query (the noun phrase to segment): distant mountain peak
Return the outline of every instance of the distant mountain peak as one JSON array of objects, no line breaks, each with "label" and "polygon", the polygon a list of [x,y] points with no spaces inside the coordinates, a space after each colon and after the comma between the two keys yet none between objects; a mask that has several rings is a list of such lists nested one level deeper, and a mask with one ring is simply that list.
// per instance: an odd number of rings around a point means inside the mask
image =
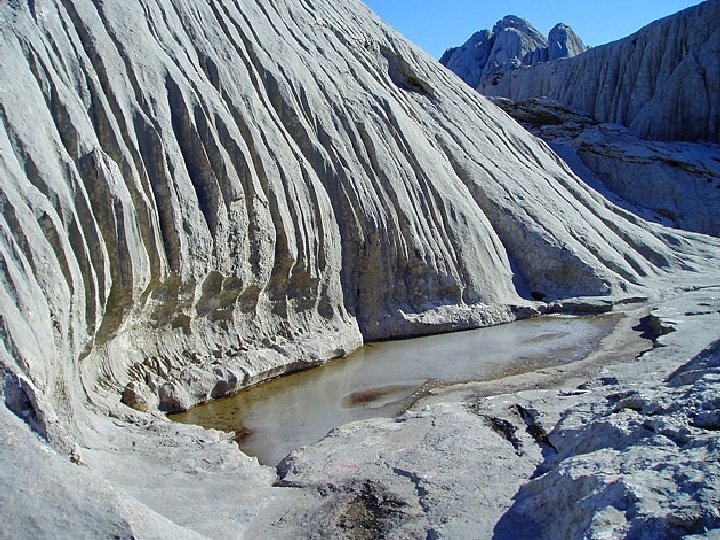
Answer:
[{"label": "distant mountain peak", "polygon": [[557,23],[550,31],[548,37],[548,58],[550,61],[566,57],[572,57],[584,52],[588,48],[570,26],[563,23]]},{"label": "distant mountain peak", "polygon": [[515,15],[507,15],[493,25],[492,30],[484,30],[474,33],[462,46],[448,49],[439,61],[460,76],[469,85],[475,87],[507,71],[581,53],[587,49],[583,42],[569,26],[563,23],[555,25],[547,37],[525,19]]}]

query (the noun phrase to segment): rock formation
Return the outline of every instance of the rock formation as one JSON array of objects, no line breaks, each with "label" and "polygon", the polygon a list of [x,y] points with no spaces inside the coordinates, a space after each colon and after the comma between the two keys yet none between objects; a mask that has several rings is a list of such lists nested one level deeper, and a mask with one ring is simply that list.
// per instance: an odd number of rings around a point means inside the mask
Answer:
[{"label": "rock formation", "polygon": [[587,48],[584,44],[579,36],[573,31],[571,27],[562,23],[559,23],[551,29],[548,35],[548,56],[547,60],[552,61],[563,58],[575,56],[587,50]]},{"label": "rock formation", "polygon": [[157,410],[178,410],[237,390],[262,379],[342,356],[370,339],[445,331],[503,322],[548,308],[543,302],[578,295],[621,297],[640,293],[650,295],[680,279],[704,279],[719,246],[711,239],[685,235],[645,222],[586,187],[548,147],[389,28],[357,1],[251,0],[129,0],[124,2],[11,0],[0,3],[0,232],[0,370],[3,402],[0,506],[17,536],[77,536],[81,528],[98,536],[179,537],[238,535],[275,500],[274,472],[239,453],[229,435],[172,425]]},{"label": "rock formation", "polygon": [[516,102],[503,98],[494,98],[495,102],[531,132],[545,140],[585,182],[621,205],[634,205],[633,212],[645,218],[679,228],[720,237],[720,146],[697,143],[650,141],[640,138],[625,128],[616,124],[603,124],[566,106],[550,100],[537,98]]},{"label": "rock formation", "polygon": [[[323,11],[291,1],[271,9],[262,2],[248,5],[155,3],[147,12],[140,3],[99,5],[83,0],[35,9],[10,3],[3,4],[3,175],[5,348],[34,386],[68,410],[89,387],[125,388],[126,401],[140,408],[176,410],[235,390],[262,378],[345,354],[366,340],[510,321],[512,308],[533,290],[549,298],[577,294],[604,294],[640,287],[644,276],[672,266],[675,257],[661,236],[587,190],[558,159],[473,92],[459,88],[445,72],[376,21],[361,29],[352,23],[364,10],[353,3]],[[168,17],[172,33],[153,26]]]},{"label": "rock formation", "polygon": [[484,30],[476,33],[462,46],[448,49],[440,59],[440,63],[457,74],[468,84],[473,87],[488,83],[500,77],[505,73],[525,66],[529,66],[578,54],[586,50],[585,45],[569,26],[559,23],[551,30],[547,38],[526,20],[516,16],[508,15],[494,25],[492,30]]},{"label": "rock formation", "polygon": [[[650,25],[629,37],[573,57],[554,62],[554,52],[573,47],[574,37],[559,25],[549,34],[548,63],[511,72],[503,71],[476,86],[480,91],[492,97],[516,119],[551,145],[573,168],[576,173],[597,189],[618,195],[626,202],[652,211],[644,217],[689,230],[717,236],[720,230],[718,219],[720,196],[717,190],[718,152],[716,147],[685,143],[644,142],[637,135],[651,139],[718,142],[720,120],[717,103],[720,99],[720,69],[717,62],[720,46],[720,2],[712,0]],[[459,55],[449,67],[465,79],[466,70]],[[629,127],[629,132],[607,123],[622,124]]]},{"label": "rock formation", "polygon": [[487,95],[509,98],[516,101],[545,96],[584,112],[602,122],[622,124],[643,137],[655,140],[676,140],[720,142],[720,22],[720,0],[708,0],[696,6],[650,24],[628,37],[590,50],[575,57],[505,73],[477,85],[479,91]]}]

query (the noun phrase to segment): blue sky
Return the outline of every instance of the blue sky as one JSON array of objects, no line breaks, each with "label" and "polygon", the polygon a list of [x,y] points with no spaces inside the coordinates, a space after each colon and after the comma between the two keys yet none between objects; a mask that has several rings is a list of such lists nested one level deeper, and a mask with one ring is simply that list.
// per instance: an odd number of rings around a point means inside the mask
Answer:
[{"label": "blue sky", "polygon": [[565,0],[496,0],[491,2],[486,0],[364,0],[378,15],[437,59],[448,47],[461,45],[471,34],[480,29],[491,28],[494,23],[505,15],[512,14],[525,18],[545,34],[559,21],[570,25],[580,36],[587,45],[595,46],[624,37],[648,23],[700,2],[696,0],[580,0],[572,2]]}]

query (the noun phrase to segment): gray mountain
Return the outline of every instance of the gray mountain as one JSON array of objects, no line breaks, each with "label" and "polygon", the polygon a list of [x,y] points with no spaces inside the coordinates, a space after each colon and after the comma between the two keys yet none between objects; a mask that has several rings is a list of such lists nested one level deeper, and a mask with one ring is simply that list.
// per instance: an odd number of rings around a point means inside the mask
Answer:
[{"label": "gray mountain", "polygon": [[475,33],[466,43],[459,47],[448,49],[440,59],[440,63],[457,74],[468,84],[473,87],[483,84],[494,79],[505,72],[517,69],[522,66],[530,66],[564,57],[575,55],[587,50],[581,40],[569,26],[559,23],[550,32],[547,38],[526,20],[516,16],[508,15],[494,25],[493,30],[485,30]]},{"label": "gray mountain", "polygon": [[[553,61],[561,58],[572,57],[577,55],[587,50],[587,48],[584,44],[579,36],[573,31],[571,27],[562,23],[559,23],[551,29],[548,36],[548,60]],[[537,64],[537,61],[532,64]]]}]

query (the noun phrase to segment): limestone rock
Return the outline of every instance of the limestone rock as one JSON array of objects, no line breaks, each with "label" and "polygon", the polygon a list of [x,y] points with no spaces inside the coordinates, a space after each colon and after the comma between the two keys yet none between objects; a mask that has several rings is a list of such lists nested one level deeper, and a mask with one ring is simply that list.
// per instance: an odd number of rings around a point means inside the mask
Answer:
[{"label": "limestone rock", "polygon": [[149,387],[136,381],[130,381],[126,386],[122,393],[121,398],[122,403],[130,407],[139,411],[145,411],[156,408],[158,404],[157,396],[151,393]]},{"label": "limestone rock", "polygon": [[584,44],[581,39],[574,31],[571,27],[562,23],[559,23],[551,29],[548,35],[548,60],[553,61],[561,58],[572,57],[584,52],[587,48]]},{"label": "limestone rock", "polygon": [[99,478],[89,469],[53,452],[40,443],[31,432],[22,428],[22,422],[0,406],[0,424],[4,437],[0,450],[0,505],[3,522],[0,534],[3,538],[81,538],[100,534],[104,536],[160,538],[170,536],[183,539],[199,539],[199,535],[190,529],[180,526],[131,497],[118,492],[117,486]]},{"label": "limestone rock", "polygon": [[585,165],[602,184],[628,202],[652,212],[651,219],[684,229],[720,237],[720,147],[683,142],[658,142],[639,139],[625,129],[615,126],[601,125],[584,132],[574,141],[569,144]]},{"label": "limestone rock", "polygon": [[526,57],[533,54],[537,49],[541,49],[547,45],[547,38],[525,19],[510,15],[497,22],[493,27],[494,45],[484,74],[486,78],[501,72],[518,67],[525,62]]},{"label": "limestone rock", "polygon": [[[535,290],[551,299],[642,287],[643,278],[675,263],[667,241],[587,190],[561,161],[490,104],[446,75],[446,71],[385,27],[355,1],[319,10],[291,0],[270,8],[262,1],[244,5],[173,3],[172,33],[155,30],[168,5],[158,0],[148,12],[138,2],[115,4],[78,1],[35,9],[14,3],[0,5],[3,32],[0,98],[3,113],[2,162],[4,200],[2,250],[8,274],[2,288],[5,348],[41,392],[60,387],[58,416],[72,416],[86,390],[94,387],[118,396],[130,381],[147,385],[164,411],[184,408],[278,374],[349,353],[366,340],[512,320],[510,309]],[[521,21],[510,17],[498,27],[496,58],[514,58],[528,32]],[[218,373],[218,365],[234,373],[232,380]]]},{"label": "limestone rock", "polygon": [[493,34],[491,30],[485,30],[474,33],[462,46],[447,49],[440,59],[440,63],[455,73],[469,85],[473,87],[477,86],[484,77],[484,73],[494,45]]},{"label": "limestone rock", "polygon": [[[684,278],[692,284],[714,267],[719,243],[646,223],[589,188],[544,144],[393,31],[358,1],[245,0],[130,0],[123,2],[64,0],[60,2],[0,2],[0,354],[4,443],[0,448],[3,506],[28,527],[40,520],[39,535],[56,515],[88,514],[93,536],[183,537],[240,535],[274,500],[273,471],[242,455],[227,435],[171,425],[158,410],[182,409],[273,377],[348,354],[365,340],[511,321],[534,294],[550,302],[567,297],[656,293]],[[351,486],[349,498],[364,513],[385,491],[364,484]],[[81,524],[64,521],[60,533],[78,537]],[[130,402],[150,410],[141,412],[119,402],[125,389]],[[412,474],[399,473],[408,490],[416,483]],[[39,497],[24,488],[37,483],[44,478]],[[75,448],[86,467],[69,462]]]},{"label": "limestone rock", "polygon": [[575,173],[596,189],[604,192],[610,197],[619,196],[616,202],[621,205],[633,205],[638,213],[649,219],[683,229],[720,237],[720,146],[698,143],[649,141],[638,137],[622,126],[599,123],[590,117],[552,100],[534,98],[516,103],[505,98],[495,98],[495,102],[529,130],[547,142],[573,169]]},{"label": "limestone rock", "polygon": [[643,137],[655,140],[676,140],[720,142],[720,65],[717,60],[720,55],[720,0],[709,0],[655,22],[625,38],[590,50],[577,56],[506,73],[477,85],[478,90],[486,95],[510,98],[516,101],[546,96],[590,115],[601,122],[622,124]]},{"label": "limestone rock", "polygon": [[[537,479],[530,482],[520,490],[513,505],[495,529],[498,534],[517,533],[517,523],[526,524],[519,538],[575,536],[581,531],[591,539],[613,535],[643,538],[705,535],[720,528],[717,490],[712,486],[720,480],[720,468],[718,464],[717,423],[712,421],[706,426],[698,419],[707,417],[705,412],[715,409],[718,397],[718,372],[720,368],[720,348],[717,341],[713,341],[705,348],[695,352],[691,359],[668,372],[667,365],[651,374],[637,375],[645,379],[642,383],[605,393],[607,404],[598,406],[587,418],[578,408],[563,418],[551,434],[559,452],[546,460]],[[675,321],[683,324],[694,318],[693,329],[685,328],[679,332],[702,332],[717,320],[718,310],[702,315],[691,315],[686,303],[684,316]],[[672,356],[663,349],[675,346],[684,338],[673,332],[657,339],[659,348],[648,354],[651,358],[668,361]],[[577,512],[566,512],[569,507],[584,509]],[[719,308],[716,300],[709,302]],[[708,299],[698,299],[703,305]]]},{"label": "limestone rock", "polygon": [[440,59],[440,63],[458,75],[470,86],[476,87],[501,76],[505,72],[555,59],[575,55],[587,49],[580,39],[569,26],[559,23],[551,30],[549,36],[545,36],[526,20],[516,16],[508,15],[494,25],[493,30],[484,30],[473,34],[466,43],[459,47],[448,49]]},{"label": "limestone rock", "polygon": [[[655,346],[638,359],[625,348],[632,322],[616,338],[624,343],[622,351],[608,350],[605,357],[587,358],[585,366],[598,371],[588,381],[581,365],[563,366],[552,378],[539,373],[498,383],[487,382],[449,389],[423,399],[401,418],[354,422],[331,432],[323,442],[292,452],[279,466],[280,485],[292,487],[292,493],[281,496],[276,507],[252,523],[251,535],[287,538],[335,533],[341,524],[353,529],[362,526],[368,513],[347,513],[348,505],[385,510],[371,522],[402,537],[461,538],[642,538],[715,537],[720,529],[718,482],[720,474],[716,411],[720,385],[720,347],[715,330],[720,319],[719,288],[676,297],[651,314],[678,331],[655,337]],[[702,314],[693,314],[699,305],[704,307]],[[371,505],[380,498],[386,505]]]}]

